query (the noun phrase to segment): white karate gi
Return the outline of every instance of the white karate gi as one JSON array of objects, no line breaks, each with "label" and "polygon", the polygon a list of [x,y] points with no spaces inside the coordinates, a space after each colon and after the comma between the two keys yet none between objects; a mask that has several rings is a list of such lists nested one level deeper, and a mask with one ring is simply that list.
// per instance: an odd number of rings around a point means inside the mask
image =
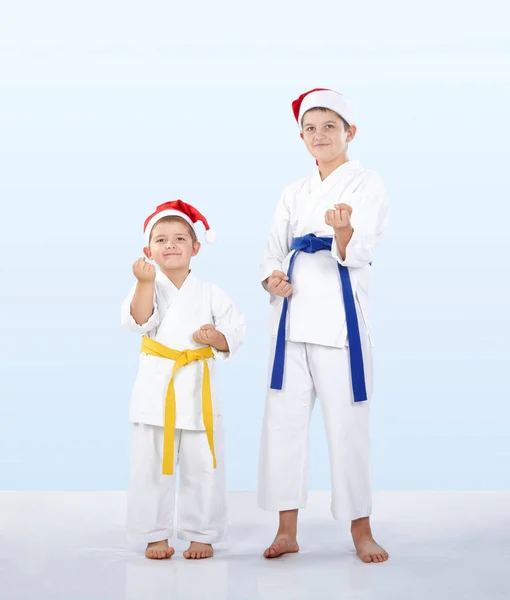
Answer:
[{"label": "white karate gi", "polygon": [[[336,519],[354,519],[369,516],[371,509],[369,422],[369,402],[354,402],[352,388],[345,313],[337,262],[349,269],[360,329],[368,399],[373,391],[372,338],[369,319],[368,300],[372,253],[387,224],[387,200],[384,186],[375,172],[363,169],[357,161],[349,161],[338,168],[322,182],[318,169],[311,177],[300,180],[286,188],[277,207],[259,274],[263,282],[275,270],[287,272],[291,255],[290,249],[293,238],[311,234],[333,237],[332,250],[309,254],[302,252],[296,257],[292,278],[293,292],[289,300],[286,330],[286,357],[282,391],[268,389],[262,435],[259,480],[259,505],[266,510],[287,510],[306,507],[307,497],[308,449],[308,426],[315,398],[319,398],[323,412],[330,456],[332,488],[332,512]],[[351,220],[354,232],[347,248],[345,261],[341,259],[332,228],[325,223],[325,212],[341,202],[351,205],[353,210]],[[283,302],[283,298],[271,294],[270,333],[276,337]],[[271,373],[275,343],[273,339],[270,364]]]},{"label": "white karate gi", "polygon": [[[202,417],[202,387],[203,361],[193,362],[179,369],[174,378],[176,405],[176,424],[174,460],[180,471],[179,516],[178,535],[181,539],[213,543],[222,538],[225,532],[226,508],[225,469],[220,405],[215,390],[214,378],[215,360],[208,359],[210,374],[214,421],[214,441],[218,468],[213,469],[213,462]],[[141,353],[138,373],[131,397],[130,419],[134,424],[132,443],[131,471],[128,498],[128,535],[134,542],[147,543],[166,539],[173,536],[175,492],[175,476],[162,475],[163,431],[166,395],[174,361]],[[193,340],[192,334],[204,324],[212,324],[225,335],[229,348],[227,353],[214,351],[215,359],[226,359],[234,353],[243,341],[245,328],[244,317],[227,296],[217,286],[199,281],[192,272],[178,290],[166,276],[158,272],[155,284],[154,311],[148,322],[139,327],[131,316],[130,307],[136,284],[122,305],[121,314],[122,325],[130,330],[147,336],[171,349],[180,351],[202,347]]]}]

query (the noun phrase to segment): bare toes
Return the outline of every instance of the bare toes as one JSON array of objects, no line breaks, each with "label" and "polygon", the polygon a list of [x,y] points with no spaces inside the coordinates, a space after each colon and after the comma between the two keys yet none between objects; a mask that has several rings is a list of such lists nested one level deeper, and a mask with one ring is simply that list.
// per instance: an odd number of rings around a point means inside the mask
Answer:
[{"label": "bare toes", "polygon": [[157,560],[162,560],[167,558],[171,558],[173,554],[173,552],[169,550],[168,551],[162,550],[150,550],[146,552],[146,557],[150,559]]},{"label": "bare toes", "polygon": [[205,548],[198,547],[197,549],[195,545],[193,545],[182,553],[185,559],[189,559],[198,560],[211,557],[215,554],[213,551],[207,547]]}]

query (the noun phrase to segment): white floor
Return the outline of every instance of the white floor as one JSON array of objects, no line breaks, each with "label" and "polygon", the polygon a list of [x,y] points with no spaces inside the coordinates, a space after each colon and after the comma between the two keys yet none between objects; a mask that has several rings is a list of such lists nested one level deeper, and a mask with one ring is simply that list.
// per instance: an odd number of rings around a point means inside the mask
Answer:
[{"label": "white floor", "polygon": [[[301,553],[271,561],[261,559],[261,552],[272,539],[275,530],[276,516],[258,510],[253,493],[231,493],[230,498],[230,528],[228,541],[218,546],[214,559],[194,562],[184,560],[179,554],[167,561],[150,561],[127,547],[124,538],[125,494],[121,492],[0,492],[0,600],[75,600],[149,600],[153,598],[167,598],[173,600],[272,599],[313,600],[347,599],[364,600],[477,600],[510,599],[510,493],[383,492],[375,495],[373,525],[376,537],[390,552],[390,560],[384,564],[364,565],[354,554],[346,524],[334,522],[329,513],[329,493],[311,492],[308,507],[302,514],[300,533]],[[177,550],[183,552],[184,542],[175,541]]]}]

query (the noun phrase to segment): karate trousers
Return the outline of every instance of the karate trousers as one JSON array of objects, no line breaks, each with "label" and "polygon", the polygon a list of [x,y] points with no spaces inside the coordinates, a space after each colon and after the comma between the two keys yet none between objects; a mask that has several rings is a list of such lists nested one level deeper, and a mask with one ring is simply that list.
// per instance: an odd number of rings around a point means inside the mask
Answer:
[{"label": "karate trousers", "polygon": [[[176,532],[179,539],[212,544],[222,539],[226,530],[226,488],[223,433],[220,420],[215,419],[215,448],[218,466],[213,469],[213,462],[205,431],[175,429],[174,475],[162,475],[163,443],[163,427],[135,423],[133,429],[130,478],[128,494],[127,521],[128,539],[135,544],[142,544],[169,539],[174,536],[174,518],[177,522]],[[175,511],[177,464],[179,468],[179,490],[176,516]]]},{"label": "karate trousers", "polygon": [[[309,446],[308,434],[310,418],[317,397],[322,409],[329,453],[332,489],[331,509],[334,518],[340,520],[353,520],[369,516],[371,512],[369,405],[373,387],[372,351],[364,328],[360,326],[368,401],[354,402],[351,381],[349,347],[337,348],[314,344],[287,341],[284,377],[282,390],[268,389],[261,440],[259,472],[258,502],[261,509],[279,511],[306,508],[308,488]],[[270,366],[271,373],[275,344],[273,339]]]}]

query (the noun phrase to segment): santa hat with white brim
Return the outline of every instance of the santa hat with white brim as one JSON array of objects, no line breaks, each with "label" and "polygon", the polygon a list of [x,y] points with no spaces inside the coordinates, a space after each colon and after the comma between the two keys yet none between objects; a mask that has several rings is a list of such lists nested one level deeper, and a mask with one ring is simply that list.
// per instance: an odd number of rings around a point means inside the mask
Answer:
[{"label": "santa hat with white brim", "polygon": [[302,128],[302,120],[305,113],[310,110],[316,108],[325,108],[334,111],[350,125],[354,125],[354,112],[352,106],[345,96],[339,93],[329,89],[320,88],[316,88],[299,96],[292,104],[294,116],[301,130]]},{"label": "santa hat with white brim", "polygon": [[144,233],[146,245],[149,245],[151,231],[156,223],[164,217],[173,216],[179,217],[185,220],[192,228],[196,232],[195,225],[198,221],[202,222],[205,228],[205,241],[212,244],[216,239],[217,235],[215,231],[210,229],[207,219],[193,206],[180,200],[176,200],[167,202],[158,206],[155,211],[144,221]]}]

